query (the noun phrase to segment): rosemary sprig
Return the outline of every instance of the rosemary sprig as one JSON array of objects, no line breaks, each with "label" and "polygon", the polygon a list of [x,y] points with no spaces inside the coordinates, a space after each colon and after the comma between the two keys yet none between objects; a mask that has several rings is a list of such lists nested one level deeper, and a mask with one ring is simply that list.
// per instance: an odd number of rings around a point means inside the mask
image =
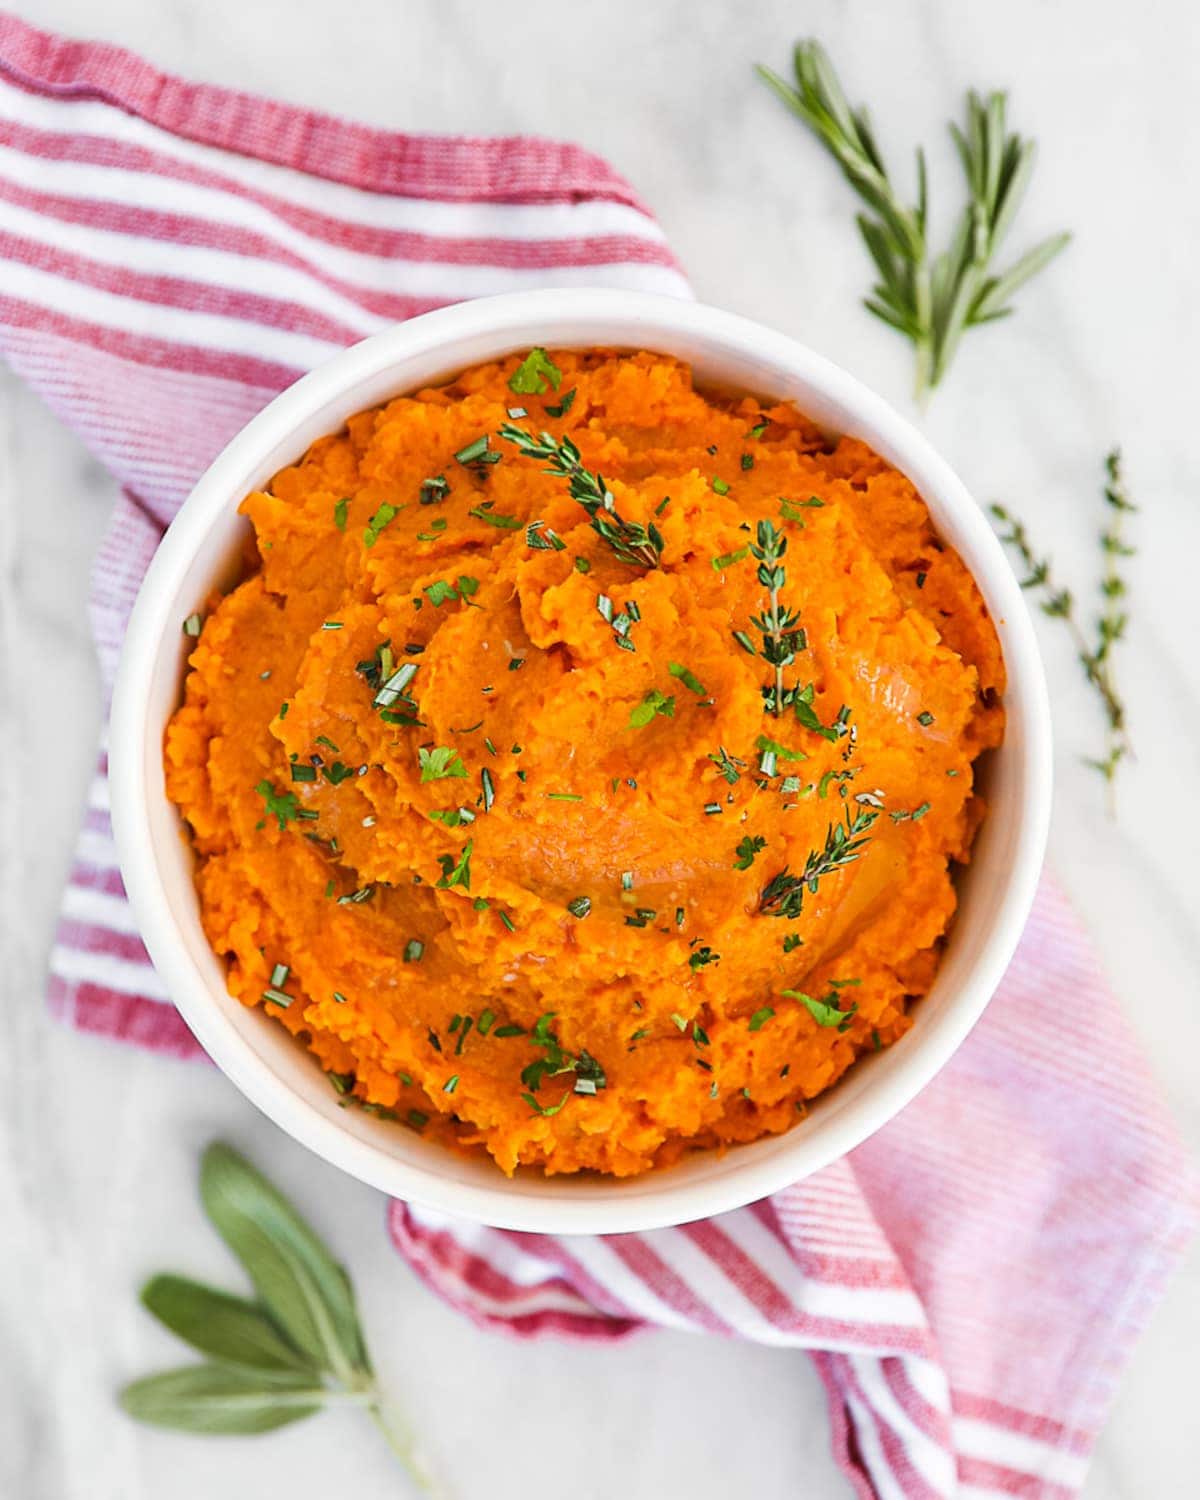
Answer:
[{"label": "rosemary sprig", "polygon": [[949,125],[966,178],[967,197],[948,247],[935,257],[928,244],[928,183],[924,150],[917,150],[917,202],[910,206],[900,198],[888,174],[865,109],[851,108],[827,55],[816,41],[798,42],[794,52],[795,87],[762,65],[756,70],[778,96],[811,129],[837,162],[868,212],[857,215],[858,226],[879,278],[864,306],[911,341],[916,351],[915,390],[921,400],[942,380],[965,330],[1010,315],[1009,298],[1066,247],[1071,236],[1062,232],[1039,243],[999,273],[990,269],[1026,191],[1034,163],[1035,145],[1007,129],[1004,93],[967,94],[965,128]]},{"label": "rosemary sprig", "polygon": [[652,522],[648,525],[625,520],[616,511],[613,497],[602,476],[583,467],[580,451],[569,436],[557,438],[546,432],[536,435],[508,421],[498,431],[502,439],[514,444],[523,455],[544,461],[546,472],[569,479],[569,494],[588,512],[592,527],[622,561],[634,566],[656,568],[659,564],[663,547],[662,536]]},{"label": "rosemary sprig", "polygon": [[848,806],[844,811],[844,823],[829,824],[823,849],[809,852],[803,871],[798,875],[791,874],[788,867],[772,878],[761,892],[759,908],[763,914],[795,920],[801,915],[804,892],[817,893],[820,880],[857,860],[869,841],[869,831],[879,816],[878,811],[862,806],[852,815]]},{"label": "rosemary sprig", "polygon": [[1125,515],[1138,509],[1129,498],[1124,482],[1119,449],[1113,449],[1104,458],[1105,482],[1102,495],[1111,512],[1108,524],[1099,534],[1104,567],[1099,586],[1101,608],[1096,620],[1094,638],[1090,642],[1079,620],[1072,591],[1059,585],[1048,558],[1036,555],[1025,526],[1004,507],[993,503],[991,512],[1006,528],[1000,539],[1017,553],[1028,572],[1021,582],[1023,588],[1042,592],[1041,609],[1047,616],[1062,619],[1071,636],[1086,677],[1099,697],[1106,720],[1106,743],[1102,758],[1086,758],[1086,763],[1101,773],[1112,794],[1118,765],[1132,753],[1125,706],[1116,681],[1112,654],[1114,646],[1124,638],[1129,618],[1122,602],[1128,589],[1120,571],[1120,559],[1135,554],[1122,538]]},{"label": "rosemary sprig", "polygon": [[785,608],[780,601],[780,592],[786,583],[786,572],[782,561],[788,546],[786,535],[769,520],[760,520],[757,525],[756,539],[750,549],[759,564],[757,572],[758,580],[768,592],[768,607],[761,613],[751,617],[751,622],[763,636],[762,656],[774,669],[774,686],[764,692],[766,710],[777,716],[781,714],[785,699],[783,676],[785,667],[794,662],[797,651],[805,647],[804,631],[798,628],[799,613]]}]

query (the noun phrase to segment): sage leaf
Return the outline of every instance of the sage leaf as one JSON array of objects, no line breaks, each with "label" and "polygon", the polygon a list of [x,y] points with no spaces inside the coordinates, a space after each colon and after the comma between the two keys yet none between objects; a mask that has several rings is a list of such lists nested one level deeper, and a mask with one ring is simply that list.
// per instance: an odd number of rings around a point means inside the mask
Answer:
[{"label": "sage leaf", "polygon": [[320,1368],[329,1371],[347,1386],[360,1386],[370,1370],[349,1280],[344,1270],[290,1203],[237,1152],[219,1141],[206,1148],[200,1174],[201,1197],[210,1220],[244,1266],[262,1303],[288,1339]]},{"label": "sage leaf", "polygon": [[307,1372],[315,1382],[318,1378],[318,1367],[289,1343],[261,1307],[249,1301],[177,1275],[160,1274],[146,1283],[140,1297],[146,1308],[173,1333],[203,1353],[224,1364],[274,1371]]},{"label": "sage leaf", "polygon": [[252,1434],[265,1432],[306,1418],[321,1409],[326,1394],[312,1377],[298,1373],[254,1371],[214,1364],[203,1364],[167,1371],[136,1381],[122,1389],[119,1398],[122,1408],[137,1421],[200,1434]]}]

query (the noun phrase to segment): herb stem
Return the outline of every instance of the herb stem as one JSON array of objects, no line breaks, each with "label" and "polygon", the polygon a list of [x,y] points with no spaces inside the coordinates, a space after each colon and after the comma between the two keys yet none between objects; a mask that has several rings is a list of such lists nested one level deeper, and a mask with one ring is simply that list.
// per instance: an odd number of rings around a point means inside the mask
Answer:
[{"label": "herb stem", "polygon": [[1026,527],[1001,505],[991,505],[992,516],[1009,528],[1001,533],[1001,540],[1015,551],[1027,571],[1021,587],[1042,592],[1041,610],[1049,617],[1063,620],[1086,678],[1099,697],[1107,721],[1104,758],[1086,761],[1106,780],[1109,812],[1115,812],[1115,778],[1119,763],[1133,755],[1124,701],[1116,679],[1112,649],[1124,636],[1128,616],[1121,604],[1127,589],[1120,571],[1120,559],[1134,552],[1124,541],[1123,525],[1126,514],[1138,509],[1129,499],[1124,483],[1119,450],[1114,448],[1104,458],[1105,482],[1102,496],[1113,513],[1099,540],[1105,562],[1099,587],[1101,609],[1096,625],[1095,644],[1090,643],[1081,624],[1070,589],[1059,585],[1048,557],[1039,557],[1032,546]]},{"label": "herb stem", "polygon": [[427,1495],[436,1496],[441,1492],[417,1445],[416,1439],[410,1427],[393,1406],[383,1400],[376,1391],[365,1393],[371,1398],[367,1407],[368,1413],[384,1437],[391,1451],[400,1462],[416,1486]]}]

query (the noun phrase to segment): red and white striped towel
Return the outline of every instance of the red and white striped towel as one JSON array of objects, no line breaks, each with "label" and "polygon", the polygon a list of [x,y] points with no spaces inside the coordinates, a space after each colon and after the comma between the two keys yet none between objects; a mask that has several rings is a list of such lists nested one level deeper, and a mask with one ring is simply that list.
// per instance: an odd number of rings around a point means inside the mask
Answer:
[{"label": "red and white striped towel", "polygon": [[[805,1348],[828,1389],[835,1453],[858,1494],[883,1498],[1016,1495],[1061,1500],[1077,1493],[1120,1366],[1188,1232],[1193,1211],[1189,1174],[1133,1043],[1076,923],[1048,885],[998,997],[958,1057],[905,1113],[846,1160],[754,1207],[679,1229],[623,1237],[555,1239],[472,1228],[396,1203],[389,1218],[394,1243],[438,1293],[481,1325],[515,1334],[611,1339],[656,1324]],[[121,481],[125,490],[93,575],[92,616],[107,681],[134,593],[163,528],[205,465],[253,412],[316,360],[383,325],[439,303],[522,285],[613,284],[688,295],[687,285],[657,226],[620,177],[584,151],[541,140],[395,136],[167,76],[115,48],[59,40],[0,15],[0,348]],[[71,1023],[181,1056],[198,1051],[152,971],[125,904],[109,829],[102,752],[52,962],[51,1003]],[[1083,1019],[1070,1029],[1046,1021],[1060,1011]]]}]

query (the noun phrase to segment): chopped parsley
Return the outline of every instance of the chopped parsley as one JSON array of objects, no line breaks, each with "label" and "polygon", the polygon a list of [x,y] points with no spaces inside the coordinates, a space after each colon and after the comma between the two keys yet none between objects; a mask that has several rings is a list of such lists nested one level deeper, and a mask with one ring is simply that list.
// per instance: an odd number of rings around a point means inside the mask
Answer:
[{"label": "chopped parsley", "polygon": [[278,793],[270,781],[264,780],[257,784],[255,790],[264,800],[267,815],[276,817],[280,831],[286,829],[288,822],[300,818],[300,810],[297,796],[294,792]]},{"label": "chopped parsley", "polygon": [[383,530],[391,523],[401,508],[384,502],[370,518],[364,533],[364,545],[369,548],[374,546]]},{"label": "chopped parsley", "polygon": [[797,1000],[805,1007],[821,1027],[836,1027],[839,1032],[846,1032],[858,1007],[855,1001],[847,1011],[840,1010],[840,998],[837,986],[831,986],[827,994],[822,1000],[800,991],[785,990],[781,992],[785,997]]},{"label": "chopped parsley", "polygon": [[566,909],[574,916],[579,919],[584,919],[589,915],[592,909],[591,899],[585,895],[574,898],[568,902]]},{"label": "chopped parsley", "polygon": [[738,857],[735,861],[733,868],[744,871],[750,868],[755,858],[766,846],[767,841],[764,837],[747,835],[738,844],[735,851]]},{"label": "chopped parsley", "polygon": [[749,1031],[754,1032],[761,1030],[765,1023],[775,1015],[774,1007],[765,1006],[757,1010],[749,1019]]},{"label": "chopped parsley", "polygon": [[443,873],[437,884],[438,889],[447,889],[459,886],[469,891],[471,875],[470,863],[474,840],[468,840],[457,862],[451,854],[439,856],[439,861]]},{"label": "chopped parsley", "polygon": [[565,393],[559,403],[546,405],[545,410],[548,415],[558,418],[565,416],[570,410],[576,398],[576,389],[572,388]]},{"label": "chopped parsley", "polygon": [[493,509],[494,502],[489,501],[468,510],[468,515],[497,529],[518,530],[525,524],[518,517],[502,514],[496,514]]},{"label": "chopped parsley", "polygon": [[417,751],[421,773],[420,779],[422,784],[445,778],[466,778],[467,770],[456,749],[439,746],[429,750],[422,747]]},{"label": "chopped parsley", "polygon": [[508,388],[517,394],[543,394],[550,386],[557,393],[562,383],[562,373],[542,347],[533,347],[508,379]]},{"label": "chopped parsley", "polygon": [[675,707],[675,697],[663,694],[659,689],[652,689],[641,702],[632,709],[629,716],[629,728],[645,727],[657,716],[674,717]]}]

